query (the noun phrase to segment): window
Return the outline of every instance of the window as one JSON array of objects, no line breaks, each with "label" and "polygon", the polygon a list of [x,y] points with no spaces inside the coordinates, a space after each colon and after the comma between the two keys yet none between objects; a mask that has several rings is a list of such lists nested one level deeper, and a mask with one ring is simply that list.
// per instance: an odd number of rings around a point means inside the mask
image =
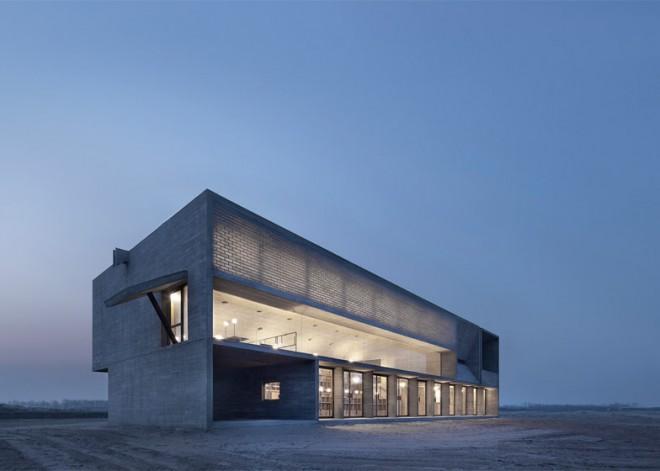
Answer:
[{"label": "window", "polygon": [[426,416],[426,381],[418,381],[418,416]]},{"label": "window", "polygon": [[319,368],[319,418],[330,418],[334,416],[333,392],[334,370],[330,368]]},{"label": "window", "polygon": [[477,388],[472,388],[473,398],[473,402],[472,413],[473,415],[477,415],[478,411],[477,398]]},{"label": "window", "polygon": [[373,415],[376,417],[383,417],[388,415],[388,396],[387,392],[388,386],[388,380],[387,376],[377,375],[373,375]]},{"label": "window", "polygon": [[437,416],[438,416],[442,415],[441,402],[441,384],[437,383],[434,384],[433,397],[434,400],[433,405],[433,414]]},{"label": "window", "polygon": [[479,410],[480,415],[486,415],[486,389],[481,389],[481,402]]},{"label": "window", "polygon": [[461,414],[463,415],[467,415],[467,395],[466,388],[467,387],[463,386],[460,388],[461,398]]},{"label": "window", "polygon": [[169,293],[170,319],[170,326],[177,341],[177,342],[188,341],[188,290],[187,286],[183,286],[183,287],[175,291]]},{"label": "window", "polygon": [[352,371],[344,371],[343,375],[344,395],[343,407],[344,409],[344,417],[363,417],[363,373]]},{"label": "window", "polygon": [[449,385],[449,415],[454,417],[455,413],[455,396],[456,390],[455,385],[451,384],[453,385]]},{"label": "window", "polygon": [[274,401],[280,399],[280,382],[265,382],[263,388],[263,399],[269,401]]},{"label": "window", "polygon": [[408,405],[408,400],[409,402],[408,393],[408,380],[403,378],[398,378],[397,383],[397,416],[409,416]]}]

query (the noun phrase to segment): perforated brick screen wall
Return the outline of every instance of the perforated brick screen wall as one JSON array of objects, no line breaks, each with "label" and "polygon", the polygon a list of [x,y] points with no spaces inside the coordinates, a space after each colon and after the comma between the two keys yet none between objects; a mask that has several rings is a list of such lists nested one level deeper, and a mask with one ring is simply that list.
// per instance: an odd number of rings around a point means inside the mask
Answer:
[{"label": "perforated brick screen wall", "polygon": [[295,297],[303,302],[321,307],[336,313],[349,315],[395,331],[453,349],[457,346],[457,317],[354,265],[290,232],[218,196],[213,206],[213,258],[214,268],[221,272]]}]

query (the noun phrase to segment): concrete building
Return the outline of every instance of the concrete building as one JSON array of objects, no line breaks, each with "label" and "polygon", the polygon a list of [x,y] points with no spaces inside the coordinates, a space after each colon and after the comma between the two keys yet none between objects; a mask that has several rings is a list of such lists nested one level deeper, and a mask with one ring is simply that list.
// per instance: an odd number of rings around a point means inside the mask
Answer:
[{"label": "concrete building", "polygon": [[108,373],[109,419],[114,423],[209,427],[215,419],[333,419],[393,417],[490,416],[498,415],[499,337],[397,286],[215,194],[207,189],[133,248],[113,251],[113,264],[93,281],[93,371]]}]

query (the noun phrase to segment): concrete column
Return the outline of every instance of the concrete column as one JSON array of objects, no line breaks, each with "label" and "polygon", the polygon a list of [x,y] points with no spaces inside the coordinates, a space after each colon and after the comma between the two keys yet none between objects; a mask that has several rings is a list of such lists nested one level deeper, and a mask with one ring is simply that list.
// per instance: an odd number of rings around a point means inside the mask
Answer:
[{"label": "concrete column", "polygon": [[315,398],[315,418],[318,419],[319,417],[320,401],[319,384],[320,386],[319,367],[319,361],[315,360],[313,365],[314,371],[314,380],[312,385],[313,389],[313,393]]},{"label": "concrete column", "polygon": [[429,392],[432,388],[433,384],[433,382],[429,380],[418,380],[418,393],[419,391],[419,383],[420,381],[424,381],[426,385],[426,388],[424,392],[424,409],[423,414],[420,414],[420,412],[418,409],[418,415],[422,415],[427,416],[431,415],[429,412]]},{"label": "concrete column", "polygon": [[343,368],[339,367],[334,368],[333,387],[333,398],[334,414],[334,418],[344,418],[343,411]]},{"label": "concrete column", "polygon": [[497,389],[487,389],[486,394],[486,415],[499,416],[499,393]]},{"label": "concrete column", "polygon": [[409,379],[408,382],[409,407],[409,416],[413,417],[418,415],[418,399],[417,392],[418,394],[417,385],[417,379]]},{"label": "concrete column", "polygon": [[457,384],[455,388],[455,415],[457,416],[461,416],[465,414],[463,414],[462,399],[463,398],[462,391],[462,385],[458,384]]},{"label": "concrete column", "polygon": [[478,415],[485,415],[485,405],[486,407],[485,398],[485,391],[487,391],[483,388],[478,388],[477,391],[477,407]]},{"label": "concrete column", "polygon": [[394,375],[388,375],[388,417],[397,417],[397,377]]},{"label": "concrete column", "polygon": [[365,372],[363,375],[363,413],[364,417],[373,417],[373,372]]},{"label": "concrete column", "polygon": [[463,396],[462,385],[458,384],[457,383],[455,390],[455,394],[456,414],[454,415],[460,416],[464,415],[463,413],[463,409],[462,404]]},{"label": "concrete column", "polygon": [[426,399],[426,415],[429,416],[433,416],[433,388],[435,383],[431,380],[427,380]]},{"label": "concrete column", "polygon": [[467,415],[475,415],[476,409],[476,403],[474,400],[474,391],[477,389],[473,387],[469,387],[466,389],[467,395]]},{"label": "concrete column", "polygon": [[449,404],[450,398],[449,391],[450,393],[449,383],[441,383],[441,410],[443,416],[450,416],[449,408]]},{"label": "concrete column", "polygon": [[[212,327],[213,323],[213,278],[210,271],[203,262],[189,271],[187,292],[188,296],[188,338],[190,342],[196,341],[204,344],[204,355],[196,360],[192,368],[200,370],[201,374],[205,378],[204,399],[204,412],[196,420],[201,424],[202,428],[209,429],[213,423],[214,411],[213,391],[214,384]],[[188,396],[183,401],[196,402],[197,398]],[[185,414],[191,414],[188,409]],[[160,374],[163,374],[161,369]]]}]

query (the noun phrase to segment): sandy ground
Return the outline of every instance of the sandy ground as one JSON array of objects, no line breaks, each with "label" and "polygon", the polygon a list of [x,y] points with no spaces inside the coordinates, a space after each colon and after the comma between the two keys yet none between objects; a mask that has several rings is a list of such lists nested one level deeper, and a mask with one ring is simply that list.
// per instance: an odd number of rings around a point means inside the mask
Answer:
[{"label": "sandy ground", "polygon": [[260,425],[233,424],[218,426],[209,432],[109,426],[105,420],[87,419],[0,420],[0,469],[201,469],[262,470],[439,469],[660,469],[660,411],[590,412],[555,413],[527,412],[509,413],[497,419],[443,420],[439,421],[321,426],[312,422],[283,425]]}]

